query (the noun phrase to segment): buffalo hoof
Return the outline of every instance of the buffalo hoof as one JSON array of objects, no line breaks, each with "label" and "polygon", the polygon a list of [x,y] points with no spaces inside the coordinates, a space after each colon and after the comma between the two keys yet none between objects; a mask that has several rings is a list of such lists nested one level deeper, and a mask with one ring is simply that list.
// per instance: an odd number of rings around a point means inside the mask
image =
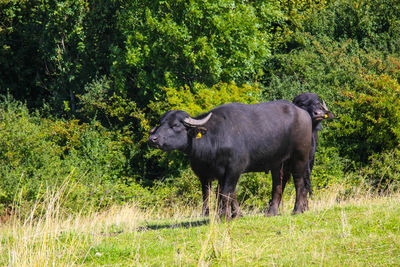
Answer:
[{"label": "buffalo hoof", "polygon": [[300,214],[308,210],[308,206],[306,202],[305,204],[297,206],[297,204],[295,207],[293,211],[292,210],[292,215]]},{"label": "buffalo hoof", "polygon": [[265,216],[269,217],[276,216],[278,214],[278,210],[277,208],[273,208],[271,206],[265,214]]}]

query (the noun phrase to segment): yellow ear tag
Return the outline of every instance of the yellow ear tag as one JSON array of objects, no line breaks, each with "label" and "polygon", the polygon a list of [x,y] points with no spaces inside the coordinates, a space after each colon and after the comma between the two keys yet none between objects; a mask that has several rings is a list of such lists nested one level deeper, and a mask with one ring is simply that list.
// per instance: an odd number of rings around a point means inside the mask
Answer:
[{"label": "yellow ear tag", "polygon": [[328,118],[328,116],[329,115],[325,114],[325,118]]},{"label": "yellow ear tag", "polygon": [[197,134],[196,139],[198,139],[202,138],[202,136],[201,132],[197,132],[199,133]]}]

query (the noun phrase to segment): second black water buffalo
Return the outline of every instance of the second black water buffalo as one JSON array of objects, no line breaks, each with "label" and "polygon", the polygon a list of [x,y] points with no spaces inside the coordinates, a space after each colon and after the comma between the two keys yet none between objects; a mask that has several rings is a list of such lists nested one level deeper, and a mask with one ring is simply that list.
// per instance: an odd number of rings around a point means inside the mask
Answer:
[{"label": "second black water buffalo", "polygon": [[312,122],[308,113],[287,101],[280,100],[271,102],[248,105],[239,103],[232,103],[219,106],[206,113],[192,119],[186,111],[176,110],[166,112],[162,117],[159,126],[153,128],[150,133],[149,142],[152,146],[166,151],[173,150],[179,150],[187,154],[190,159],[191,167],[200,180],[202,185],[203,201],[203,214],[208,215],[208,200],[212,180],[217,178],[219,199],[218,206],[218,211],[221,217],[231,218],[240,215],[239,205],[236,196],[236,185],[241,174],[248,172],[266,172],[271,171],[273,180],[273,193],[267,215],[276,215],[282,195],[281,176],[282,163],[285,162],[287,170],[293,175],[296,191],[296,200],[293,213],[300,213],[308,209],[307,191],[305,184],[305,175],[311,147]]},{"label": "second black water buffalo", "polygon": [[[311,173],[314,165],[315,155],[316,150],[318,141],[318,133],[322,128],[321,122],[326,119],[333,119],[334,117],[333,112],[329,111],[324,100],[320,101],[320,99],[318,95],[314,93],[303,93],[298,95],[293,99],[293,103],[297,106],[307,111],[312,119],[312,139],[311,148],[310,152],[308,165],[306,171],[306,177],[305,179],[306,187],[310,194],[312,193],[311,178]],[[287,181],[284,177],[284,183]],[[284,189],[285,184],[283,184]]]}]

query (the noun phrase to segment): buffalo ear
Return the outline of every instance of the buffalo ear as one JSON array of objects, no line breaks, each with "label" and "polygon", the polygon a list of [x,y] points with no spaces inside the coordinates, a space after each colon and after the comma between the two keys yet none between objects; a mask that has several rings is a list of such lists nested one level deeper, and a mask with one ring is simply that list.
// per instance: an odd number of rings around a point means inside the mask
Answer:
[{"label": "buffalo ear", "polygon": [[329,111],[327,112],[326,113],[327,118],[332,119],[334,118],[334,116],[332,112]]},{"label": "buffalo ear", "polygon": [[188,131],[189,136],[193,138],[196,137],[198,139],[202,137],[203,134],[204,136],[207,132],[207,128],[203,127],[192,127],[194,128],[190,128]]},{"label": "buffalo ear", "polygon": [[202,134],[206,134],[207,132],[207,128],[203,127],[199,127],[197,128],[198,132],[200,132]]}]

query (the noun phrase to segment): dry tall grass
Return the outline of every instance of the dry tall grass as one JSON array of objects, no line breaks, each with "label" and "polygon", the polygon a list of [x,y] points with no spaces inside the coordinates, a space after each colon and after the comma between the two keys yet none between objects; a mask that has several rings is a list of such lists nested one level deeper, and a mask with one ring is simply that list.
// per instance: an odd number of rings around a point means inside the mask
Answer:
[{"label": "dry tall grass", "polygon": [[[63,210],[63,198],[73,187],[67,182],[55,191],[48,189],[31,209],[27,216],[22,216],[18,209],[14,210],[7,222],[0,226],[0,266],[6,265],[11,266],[63,266],[82,265],[89,257],[93,257],[93,247],[99,244],[107,236],[117,235],[123,232],[135,233],[132,242],[141,243],[141,231],[137,231],[149,221],[168,218],[170,220],[194,219],[200,216],[201,206],[196,209],[185,207],[172,207],[165,211],[141,210],[133,203],[122,206],[115,206],[100,212],[91,212],[83,214],[69,214]],[[200,266],[205,266],[209,264],[207,257],[211,254],[217,258],[236,259],[232,255],[233,242],[231,232],[232,224],[226,223],[224,227],[220,227],[220,223],[216,214],[216,200],[212,199],[210,203],[210,216],[206,235],[201,245],[196,264]],[[340,185],[315,195],[309,204],[310,212],[323,212],[339,205],[360,204],[365,202],[375,203],[385,198],[370,192],[357,192],[350,199],[342,200],[341,196],[344,189]],[[294,203],[294,196],[285,200],[284,207],[280,212],[284,214],[290,213]],[[133,252],[135,260],[131,264],[140,263],[139,249]],[[346,234],[346,215],[342,214],[343,234]],[[252,211],[244,211],[244,215],[252,215]]]},{"label": "dry tall grass", "polygon": [[[11,214],[7,221],[0,226],[0,266],[6,265],[11,266],[67,266],[78,265],[85,260],[85,255],[89,255],[92,245],[97,243],[105,233],[109,234],[120,230],[115,230],[123,227],[124,231],[134,231],[143,221],[148,219],[152,216],[152,212],[142,212],[133,204],[121,206],[116,206],[101,212],[91,212],[84,214],[67,214],[63,209],[63,197],[68,194],[67,190],[74,190],[66,181],[58,190],[54,191],[48,189],[44,195],[35,203],[27,215],[22,215],[20,209],[15,209]],[[18,207],[17,202],[14,206]]]}]

